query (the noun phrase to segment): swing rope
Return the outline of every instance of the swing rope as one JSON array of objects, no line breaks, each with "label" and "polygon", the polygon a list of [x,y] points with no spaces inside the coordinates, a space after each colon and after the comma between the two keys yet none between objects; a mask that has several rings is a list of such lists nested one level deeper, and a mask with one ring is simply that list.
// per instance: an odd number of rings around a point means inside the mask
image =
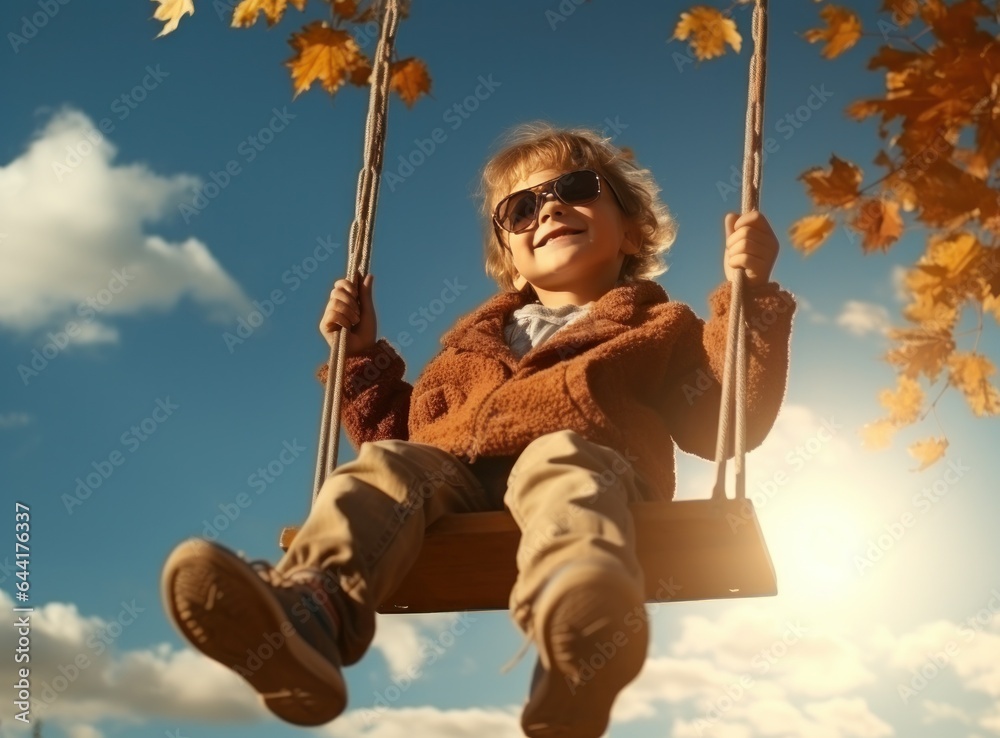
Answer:
[{"label": "swing rope", "polygon": [[[346,275],[366,277],[369,270],[374,221],[383,161],[390,79],[389,70],[399,19],[398,0],[384,0],[380,35],[374,58],[369,106],[366,125],[363,164],[359,177],[355,216],[351,226]],[[731,285],[730,309],[716,451],[716,481],[712,495],[713,502],[725,499],[726,449],[730,433],[730,410],[735,401],[735,447],[736,499],[745,500],[746,400],[747,368],[743,269],[737,269]],[[759,209],[762,160],[762,131],[764,88],[766,67],[766,0],[755,0],[752,24],[754,51],[750,61],[741,206],[743,213]],[[330,351],[322,412],[319,445],[313,494],[315,500],[326,478],[337,467],[343,385],[343,357],[346,352],[347,332],[342,329]]]},{"label": "swing rope", "polygon": [[[366,124],[363,163],[359,176],[355,216],[351,226],[346,274],[353,280],[355,274],[360,274],[363,279],[369,272],[373,231],[386,135],[391,61],[399,19],[398,0],[384,0],[380,34],[374,57],[369,105]],[[343,385],[343,357],[346,352],[347,330],[341,329],[337,340],[331,347],[321,420],[319,447],[312,500],[315,501],[326,478],[337,467]]]},{"label": "swing rope", "polygon": [[[730,408],[732,404],[735,384],[736,423],[734,468],[735,474],[735,499],[745,501],[746,403],[747,369],[745,311],[745,275],[743,269],[737,269],[732,283],[727,341],[716,451],[716,481],[711,499],[717,502],[726,498],[726,447],[729,437]],[[750,61],[741,201],[742,213],[759,209],[762,163],[762,146],[763,108],[766,68],[767,0],[755,0],[752,22],[752,35],[754,42],[754,51]]]}]

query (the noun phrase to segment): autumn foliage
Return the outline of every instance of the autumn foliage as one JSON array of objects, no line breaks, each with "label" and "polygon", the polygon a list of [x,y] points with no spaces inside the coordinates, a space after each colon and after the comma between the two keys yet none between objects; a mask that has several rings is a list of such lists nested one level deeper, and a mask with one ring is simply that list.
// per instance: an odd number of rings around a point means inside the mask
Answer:
[{"label": "autumn foliage", "polygon": [[[346,84],[363,87],[368,85],[372,69],[371,62],[350,31],[352,24],[355,28],[378,27],[371,3],[357,0],[314,0],[313,5],[326,5],[330,14],[330,20],[313,20],[291,35],[289,42],[295,53],[286,63],[290,70],[295,98],[317,82],[332,96]],[[421,96],[430,92],[431,80],[425,63],[416,57],[391,60],[390,86],[409,107]],[[241,0],[233,9],[232,26],[238,28],[252,27],[263,14],[269,28],[281,21],[289,5],[300,12],[306,10],[307,0]],[[194,0],[151,0],[158,3],[153,18],[166,22],[158,37],[175,31],[183,15],[194,14]],[[405,18],[408,8],[408,0],[400,0],[400,13]]]},{"label": "autumn foliage", "polygon": [[[902,281],[908,300],[901,314],[907,325],[889,330],[890,348],[884,358],[898,373],[896,390],[883,390],[878,398],[887,415],[861,429],[866,447],[885,448],[899,428],[922,421],[949,387],[961,393],[976,417],[1000,415],[1000,393],[991,380],[997,368],[979,348],[986,320],[1000,321],[1000,194],[995,177],[1000,150],[1000,42],[996,36],[1000,2],[989,8],[983,0],[883,0],[876,28],[866,29],[853,9],[827,2],[818,7],[819,27],[805,30],[803,40],[820,45],[819,54],[832,60],[848,52],[858,53],[866,41],[882,42],[868,62],[868,69],[884,77],[884,95],[851,103],[844,112],[855,121],[878,117],[879,150],[871,163],[882,172],[866,183],[863,167],[833,154],[826,167],[813,167],[799,175],[816,210],[791,225],[789,236],[794,246],[806,256],[822,246],[840,223],[867,254],[891,250],[908,227],[926,234],[926,247]],[[681,14],[672,38],[689,41],[693,55],[702,60],[725,54],[726,43],[738,53],[741,39],[729,12],[698,5]],[[948,441],[943,435],[918,441],[908,448],[923,469],[943,457]],[[974,313],[976,327],[959,331],[965,311]],[[935,399],[928,404],[925,386],[942,385]]]}]

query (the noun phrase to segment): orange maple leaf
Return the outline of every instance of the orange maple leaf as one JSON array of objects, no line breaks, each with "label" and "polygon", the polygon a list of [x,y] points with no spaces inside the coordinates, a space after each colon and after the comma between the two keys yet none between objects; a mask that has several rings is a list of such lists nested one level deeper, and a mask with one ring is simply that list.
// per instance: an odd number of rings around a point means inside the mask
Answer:
[{"label": "orange maple leaf", "polygon": [[929,302],[957,308],[967,297],[980,298],[982,289],[982,279],[987,253],[973,234],[965,231],[942,235],[932,236],[929,240],[927,251],[904,277],[904,284],[914,297],[916,302]]},{"label": "orange maple leaf", "polygon": [[818,41],[827,42],[820,53],[828,59],[834,58],[853,46],[861,36],[861,23],[859,17],[851,10],[836,5],[826,5],[820,12],[821,17],[826,21],[827,27],[820,29],[810,29],[805,32],[804,37],[811,43]]},{"label": "orange maple leaf", "polygon": [[909,446],[908,451],[916,460],[920,462],[920,466],[912,471],[921,471],[927,468],[942,458],[949,444],[946,438],[930,438],[915,442]]},{"label": "orange maple leaf", "polygon": [[924,395],[919,383],[905,376],[900,376],[897,391],[883,390],[879,393],[879,403],[890,412],[890,420],[898,425],[903,425],[915,422],[918,418],[924,399]]},{"label": "orange maple leaf", "polygon": [[172,32],[176,29],[181,18],[187,14],[194,15],[194,8],[192,0],[152,0],[160,4],[154,11],[153,19],[167,21],[161,31],[157,34],[157,38]]},{"label": "orange maple leaf", "polygon": [[892,21],[900,27],[904,27],[910,23],[915,16],[917,11],[917,6],[914,0],[884,0],[881,10],[892,14]]},{"label": "orange maple leaf", "polygon": [[346,20],[352,19],[357,13],[357,0],[330,0],[334,13],[338,16]]},{"label": "orange maple leaf", "polygon": [[885,448],[889,445],[896,430],[896,425],[890,419],[881,419],[864,425],[861,429],[862,443],[863,447],[869,450],[877,450]]},{"label": "orange maple leaf", "polygon": [[291,68],[296,97],[311,86],[312,82],[318,79],[329,93],[333,94],[347,81],[357,85],[366,84],[371,72],[371,67],[367,58],[347,31],[331,28],[323,21],[313,21],[300,32],[295,34],[289,42],[296,51],[296,55],[285,63]]},{"label": "orange maple leaf", "polygon": [[691,38],[691,47],[698,60],[704,60],[723,55],[725,51],[725,44],[729,43],[736,53],[740,52],[742,38],[737,30],[735,22],[715,8],[704,6],[694,6],[687,12],[681,13],[680,20],[677,24],[672,39],[685,40]]},{"label": "orange maple leaf", "polygon": [[862,171],[857,165],[833,155],[831,159],[831,169],[828,173],[820,167],[813,167],[802,173],[798,178],[804,180],[809,195],[817,206],[847,207],[853,204],[860,196],[858,189],[863,177]]},{"label": "orange maple leaf", "polygon": [[236,28],[247,27],[254,25],[260,13],[264,12],[269,27],[275,25],[282,17],[289,2],[301,12],[304,8],[306,0],[241,0],[234,10],[231,26]]},{"label": "orange maple leaf", "polygon": [[981,180],[957,167],[949,161],[938,160],[926,166],[922,171],[914,171],[908,176],[920,205],[918,215],[919,220],[929,225],[946,229],[957,229],[984,209],[990,212],[990,205],[996,201],[996,191]]},{"label": "orange maple leaf", "polygon": [[898,367],[909,378],[916,379],[921,373],[931,381],[936,380],[955,348],[955,342],[949,326],[938,328],[922,326],[914,329],[889,329],[888,336],[899,345],[886,353],[885,358],[889,363]]},{"label": "orange maple leaf", "polygon": [[920,9],[920,14],[923,21],[932,28],[936,36],[942,40],[952,43],[961,43],[966,42],[977,33],[977,17],[987,17],[992,16],[993,12],[986,8],[980,0],[960,0],[949,5],[939,0],[923,0]]},{"label": "orange maple leaf", "polygon": [[[1000,247],[994,247],[990,248],[984,248],[982,265],[983,271],[982,276],[985,290],[987,295],[995,299],[1000,299]],[[998,314],[998,320],[1000,320],[1000,314]]]},{"label": "orange maple leaf", "polygon": [[827,214],[805,216],[794,223],[791,227],[789,233],[792,244],[806,255],[810,254],[822,244],[835,229],[835,221]]},{"label": "orange maple leaf", "polygon": [[863,235],[862,245],[865,254],[877,249],[885,251],[898,240],[902,232],[903,223],[899,213],[899,204],[895,201],[878,198],[869,198],[862,202],[855,217],[850,223],[852,227]]},{"label": "orange maple leaf", "polygon": [[408,107],[411,107],[421,94],[429,94],[431,81],[426,64],[417,58],[411,57],[393,63],[391,67],[390,87],[396,91],[404,101]]},{"label": "orange maple leaf", "polygon": [[979,417],[1000,414],[1000,393],[989,381],[989,377],[996,372],[995,366],[985,355],[974,353],[956,353],[949,359],[949,382],[962,392],[975,415]]}]

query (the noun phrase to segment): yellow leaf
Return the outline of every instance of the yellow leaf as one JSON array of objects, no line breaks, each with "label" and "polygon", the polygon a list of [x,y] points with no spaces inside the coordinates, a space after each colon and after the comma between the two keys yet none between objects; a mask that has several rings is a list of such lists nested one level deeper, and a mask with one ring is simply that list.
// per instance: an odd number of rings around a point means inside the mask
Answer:
[{"label": "yellow leaf", "polygon": [[[905,212],[913,212],[919,203],[916,190],[911,182],[902,177],[890,174],[884,186],[895,198]],[[884,165],[892,169],[893,166],[891,161],[887,161]]]},{"label": "yellow leaf", "polygon": [[289,2],[301,12],[304,8],[306,0],[241,0],[233,12],[232,27],[248,27],[254,25],[261,11],[265,14],[269,28],[274,25],[282,18]]},{"label": "yellow leaf", "polygon": [[881,419],[880,420],[864,425],[861,430],[862,442],[863,447],[869,450],[878,450],[888,446],[897,427],[889,419]]},{"label": "yellow leaf", "polygon": [[981,417],[1000,414],[1000,392],[990,384],[989,377],[996,372],[996,368],[985,355],[973,353],[955,353],[949,361],[950,374],[949,379],[951,384],[963,392],[968,403],[976,416]]},{"label": "yellow leaf", "polygon": [[834,230],[835,222],[828,214],[806,216],[798,220],[791,226],[789,234],[793,245],[807,255],[819,247]]},{"label": "yellow leaf", "polygon": [[426,65],[422,60],[411,57],[399,61],[392,64],[390,82],[391,88],[397,92],[409,108],[411,107],[421,94],[429,94],[431,82]]},{"label": "yellow leaf", "polygon": [[850,225],[863,235],[862,247],[866,254],[878,249],[886,252],[890,246],[898,240],[902,232],[903,223],[899,213],[899,204],[894,201],[874,198],[869,198],[862,202],[855,218],[851,221]]},{"label": "yellow leaf", "polygon": [[1000,298],[1000,247],[991,247],[989,248],[984,248],[982,263],[983,273],[983,278],[989,294],[996,298]]},{"label": "yellow leaf", "polygon": [[922,327],[915,329],[891,329],[888,336],[899,345],[887,352],[885,359],[891,364],[897,367],[909,378],[915,379],[922,374],[932,382],[936,380],[955,348],[955,342],[949,327],[935,328]]},{"label": "yellow leaf", "polygon": [[942,458],[949,444],[946,438],[929,438],[914,443],[909,446],[908,451],[916,460],[920,462],[920,466],[912,471],[922,471]]},{"label": "yellow leaf", "polygon": [[899,377],[899,386],[897,391],[883,390],[879,393],[879,403],[890,412],[890,420],[897,425],[903,425],[915,422],[918,419],[923,402],[924,396],[920,384],[904,375]]},{"label": "yellow leaf", "polygon": [[914,268],[908,271],[904,279],[904,284],[913,295],[916,302],[939,304],[954,309],[968,297],[978,298],[982,293],[982,275],[987,253],[974,234],[963,231],[930,237],[926,253],[919,258]]},{"label": "yellow leaf", "polygon": [[[292,71],[295,96],[308,89],[317,78],[329,93],[334,94],[349,78],[356,84],[364,84],[370,71],[370,64],[348,31],[330,28],[324,21],[313,21],[300,32],[293,35],[290,44],[298,53],[285,63]],[[362,75],[364,81],[357,81]]]},{"label": "yellow leaf", "polygon": [[[982,180],[961,169],[950,161],[938,157],[925,166],[916,167],[906,175],[914,188],[920,204],[919,219],[928,225],[946,229],[957,229],[968,219],[976,217],[980,209],[996,199],[996,192]],[[911,134],[910,140],[917,138]]]},{"label": "yellow leaf", "polygon": [[951,330],[955,325],[958,319],[958,310],[955,306],[946,304],[922,297],[904,307],[903,314],[906,319],[918,323],[923,327],[929,330]]},{"label": "yellow leaf", "polygon": [[970,41],[977,31],[976,16],[990,16],[994,13],[984,6],[980,0],[964,0],[947,4],[939,0],[924,0],[920,9],[921,18],[927,25],[931,26],[936,36],[949,45],[961,45]]},{"label": "yellow leaf", "polygon": [[812,29],[805,32],[805,38],[811,43],[818,41],[827,42],[820,53],[828,59],[834,58],[853,46],[861,35],[861,22],[857,15],[851,10],[836,5],[828,5],[820,10],[821,17],[826,21],[827,27],[823,29]]},{"label": "yellow leaf", "polygon": [[880,112],[882,108],[880,100],[864,99],[866,100],[858,100],[851,103],[845,108],[845,113],[850,117],[856,120],[862,120],[870,116]]},{"label": "yellow leaf", "polygon": [[698,60],[704,60],[723,55],[725,51],[725,44],[729,43],[737,54],[741,47],[741,37],[736,28],[735,22],[725,16],[715,8],[704,6],[694,6],[687,12],[681,13],[681,18],[676,27],[672,39],[685,40],[691,37],[691,47]]},{"label": "yellow leaf", "polygon": [[913,0],[883,0],[882,12],[887,12],[892,14],[892,22],[899,26],[904,27],[911,22],[917,11],[917,3]]},{"label": "yellow leaf", "polygon": [[958,148],[953,151],[952,158],[964,165],[965,172],[979,179],[984,180],[988,179],[990,174],[990,165],[991,163],[983,153],[974,149],[964,149]]},{"label": "yellow leaf", "polygon": [[858,187],[862,181],[863,175],[859,167],[832,154],[830,161],[831,169],[829,173],[818,167],[811,168],[799,176],[806,184],[808,193],[816,206],[846,207],[852,205],[859,196]]},{"label": "yellow leaf", "polygon": [[157,20],[167,21],[163,28],[157,36],[158,37],[168,34],[176,29],[181,18],[187,14],[193,15],[194,11],[193,0],[151,0],[161,4],[155,9],[153,18]]}]

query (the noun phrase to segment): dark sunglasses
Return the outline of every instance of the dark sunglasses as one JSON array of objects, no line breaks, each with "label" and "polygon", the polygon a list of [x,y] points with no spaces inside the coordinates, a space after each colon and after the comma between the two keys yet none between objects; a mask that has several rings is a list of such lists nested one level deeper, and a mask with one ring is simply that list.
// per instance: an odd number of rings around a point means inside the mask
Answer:
[{"label": "dark sunglasses", "polygon": [[[528,189],[517,191],[506,197],[497,205],[493,218],[495,225],[511,233],[521,233],[535,225],[540,210],[550,192],[562,202],[571,205],[588,203],[598,199],[602,191],[601,186],[602,177],[596,171],[585,169],[566,173]],[[609,186],[621,207],[621,199],[608,181]]]}]

